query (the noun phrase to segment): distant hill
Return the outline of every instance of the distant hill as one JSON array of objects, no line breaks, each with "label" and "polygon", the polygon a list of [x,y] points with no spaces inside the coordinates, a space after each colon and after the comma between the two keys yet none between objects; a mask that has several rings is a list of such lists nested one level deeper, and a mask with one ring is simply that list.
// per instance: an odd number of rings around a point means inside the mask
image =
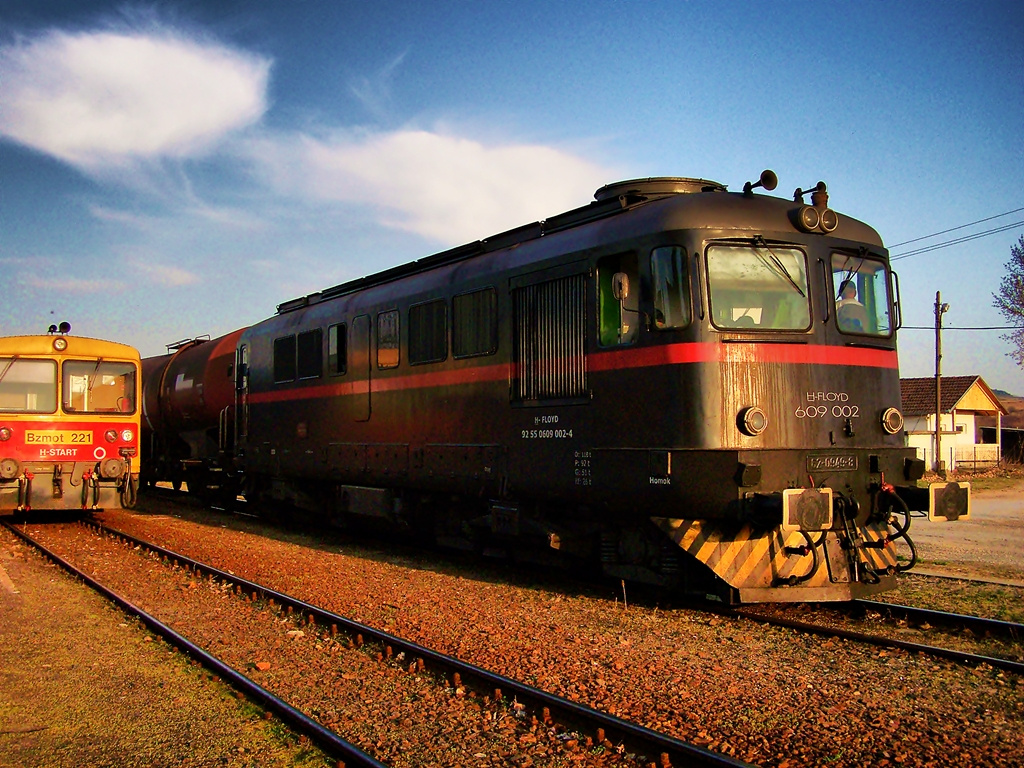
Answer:
[{"label": "distant hill", "polygon": [[1003,398],[1012,399],[1018,397],[1008,392],[1002,390],[996,389],[992,389],[993,392],[1002,402]]},{"label": "distant hill", "polygon": [[[1001,420],[1002,427],[1007,428],[1024,429],[1024,397],[1019,397],[1000,391],[994,391],[1000,402],[1007,409],[1008,414],[1003,416]],[[994,427],[994,419],[992,419],[992,424]]]}]

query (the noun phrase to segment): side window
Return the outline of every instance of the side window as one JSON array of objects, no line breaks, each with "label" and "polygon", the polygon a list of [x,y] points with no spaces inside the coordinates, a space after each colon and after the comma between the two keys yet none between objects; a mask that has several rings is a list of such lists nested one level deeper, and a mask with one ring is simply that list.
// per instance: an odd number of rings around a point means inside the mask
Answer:
[{"label": "side window", "polygon": [[320,328],[300,333],[297,342],[297,373],[299,379],[320,378],[323,369],[322,362],[322,332]]},{"label": "side window", "polygon": [[651,254],[651,270],[653,293],[655,327],[659,329],[671,329],[687,327],[692,319],[686,252],[684,248],[676,246],[654,248]]},{"label": "side window", "polygon": [[639,325],[638,296],[639,288],[636,254],[629,253],[603,258],[598,263],[598,301],[599,341],[602,346],[611,346],[632,343],[636,338]]},{"label": "side window", "polygon": [[337,324],[328,327],[328,374],[333,375],[341,375],[346,373],[347,367],[347,324]]},{"label": "side window", "polygon": [[294,335],[275,339],[273,367],[275,384],[294,381],[296,377],[296,339]]},{"label": "side window", "polygon": [[377,314],[377,362],[378,368],[384,369],[397,367],[399,363],[399,310],[391,310]]},{"label": "side window", "polygon": [[496,291],[492,286],[484,289],[455,296],[453,300],[453,356],[459,358],[495,354],[498,346],[497,335],[497,306]]},{"label": "side window", "polygon": [[442,299],[412,306],[409,311],[409,362],[414,365],[424,363],[444,361],[447,356],[447,302]]},{"label": "side window", "polygon": [[838,328],[845,333],[879,336],[889,336],[891,332],[890,307],[888,275],[884,263],[850,254],[834,253],[831,260],[832,275],[835,300],[835,314]]}]

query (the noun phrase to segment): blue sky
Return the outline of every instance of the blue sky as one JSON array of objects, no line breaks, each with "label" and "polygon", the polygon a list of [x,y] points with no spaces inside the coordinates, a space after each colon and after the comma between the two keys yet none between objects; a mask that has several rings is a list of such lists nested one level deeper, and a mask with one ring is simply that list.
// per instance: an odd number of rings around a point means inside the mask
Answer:
[{"label": "blue sky", "polygon": [[934,375],[934,293],[951,305],[943,320],[943,374],[982,374],[991,386],[1024,395],[1024,373],[1010,359],[999,331],[955,329],[1006,325],[991,303],[1024,220],[1024,205],[1024,12],[1018,2],[629,2],[347,2],[327,0],[112,3],[0,0],[0,262],[6,291],[0,310],[0,334],[36,332],[67,318],[77,334],[124,340],[151,356],[179,338],[224,333],[268,317],[285,300],[587,203],[600,185],[626,178],[666,175],[710,178],[737,190],[767,167],[777,171],[780,196],[825,180],[833,209],[872,224],[891,246],[991,217],[998,218],[893,250],[893,254],[1001,227],[1006,230],[896,261],[905,315],[899,353],[903,376]]}]

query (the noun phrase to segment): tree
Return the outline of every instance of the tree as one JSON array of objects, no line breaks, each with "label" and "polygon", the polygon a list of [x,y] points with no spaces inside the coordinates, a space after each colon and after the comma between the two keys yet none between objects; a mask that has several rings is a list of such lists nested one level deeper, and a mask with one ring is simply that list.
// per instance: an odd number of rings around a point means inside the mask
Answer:
[{"label": "tree", "polygon": [[1013,345],[1013,350],[1007,354],[1020,366],[1024,367],[1024,235],[1022,235],[1016,244],[1011,247],[1011,259],[1003,266],[1008,273],[1002,278],[998,292],[993,295],[993,304],[1008,322],[1015,326],[1011,333],[1006,334],[1001,337]]}]

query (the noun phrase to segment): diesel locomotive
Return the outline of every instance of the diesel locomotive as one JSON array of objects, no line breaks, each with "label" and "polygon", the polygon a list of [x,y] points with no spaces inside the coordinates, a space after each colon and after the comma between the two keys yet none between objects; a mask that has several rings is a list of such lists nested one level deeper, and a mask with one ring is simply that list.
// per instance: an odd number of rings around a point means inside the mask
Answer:
[{"label": "diesel locomotive", "polygon": [[631,180],[602,187],[587,206],[281,304],[271,318],[212,341],[191,340],[144,362],[144,480],[187,482],[190,491],[305,510],[334,524],[370,522],[456,547],[533,558],[590,561],[615,578],[656,584],[726,602],[847,600],[890,588],[917,557],[908,530],[914,516],[949,522],[970,515],[969,484],[943,481],[923,488],[924,463],[905,447],[896,344],[900,315],[898,283],[879,235],[870,226],[830,209],[824,182],[787,199],[766,195],[777,183],[768,170],[737,193],[712,180],[670,177]]},{"label": "diesel locomotive", "polygon": [[69,323],[52,326],[48,335],[0,337],[0,514],[47,510],[88,510],[114,507],[129,508],[134,505],[138,491],[140,422],[139,397],[141,380],[139,351],[116,342],[70,336]]}]

